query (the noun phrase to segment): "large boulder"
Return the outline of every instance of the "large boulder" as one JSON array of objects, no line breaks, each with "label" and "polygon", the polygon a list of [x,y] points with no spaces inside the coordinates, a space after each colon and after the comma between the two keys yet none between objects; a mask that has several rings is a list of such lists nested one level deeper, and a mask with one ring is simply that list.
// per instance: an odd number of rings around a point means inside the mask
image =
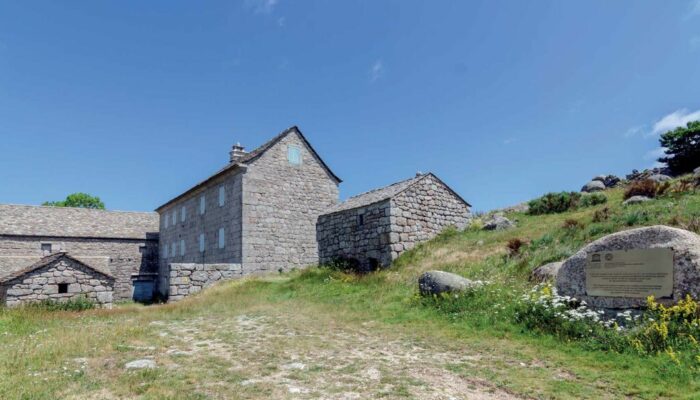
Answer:
[{"label": "large boulder", "polygon": [[652,199],[646,196],[636,195],[638,196],[633,196],[626,200],[622,203],[624,206],[643,203],[646,202],[651,201]]},{"label": "large boulder", "polygon": [[537,268],[532,272],[531,276],[531,280],[537,282],[543,282],[553,280],[555,280],[563,263],[564,262],[554,262],[543,265]]},{"label": "large boulder", "polygon": [[658,183],[660,183],[668,181],[672,179],[670,176],[662,174],[653,174],[655,175],[651,175],[648,179]]},{"label": "large boulder", "polygon": [[500,213],[496,213],[486,218],[483,222],[484,223],[483,230],[503,230],[515,227],[515,223],[510,220]]},{"label": "large boulder", "polygon": [[472,281],[456,274],[447,272],[433,270],[435,271],[428,271],[422,274],[419,279],[419,290],[421,295],[426,296],[437,294],[466,290],[480,285],[480,283]]},{"label": "large boulder", "polygon": [[591,180],[594,181],[599,181],[603,183],[606,188],[612,188],[617,186],[621,182],[620,178],[614,175],[598,175]]},{"label": "large boulder", "polygon": [[649,227],[628,230],[609,235],[590,243],[564,262],[557,277],[556,286],[560,295],[569,296],[585,301],[593,307],[606,308],[632,308],[643,307],[647,300],[643,298],[623,297],[594,297],[586,295],[586,269],[588,254],[609,251],[660,248],[670,248],[674,251],[673,270],[673,291],[671,302],[678,301],[688,294],[695,298],[700,298],[700,236],[689,231],[665,226],[658,225]]},{"label": "large boulder", "polygon": [[581,192],[591,193],[592,192],[602,191],[606,189],[605,185],[602,181],[598,180],[594,180],[589,182],[582,187]]}]

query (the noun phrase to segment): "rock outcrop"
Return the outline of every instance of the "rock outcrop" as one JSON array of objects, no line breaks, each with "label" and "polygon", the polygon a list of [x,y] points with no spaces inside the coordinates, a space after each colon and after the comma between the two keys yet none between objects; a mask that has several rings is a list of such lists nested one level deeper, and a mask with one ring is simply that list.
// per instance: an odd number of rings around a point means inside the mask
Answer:
[{"label": "rock outcrop", "polygon": [[543,282],[551,280],[555,280],[563,263],[564,262],[554,262],[543,265],[537,268],[532,272],[531,276],[531,280],[537,282]]},{"label": "rock outcrop", "polygon": [[515,227],[515,223],[500,213],[495,213],[486,218],[483,222],[484,223],[483,230],[502,230],[509,229]]},{"label": "rock outcrop", "polygon": [[629,198],[622,203],[624,206],[643,203],[646,202],[651,201],[652,199],[646,196],[637,195]]},{"label": "rock outcrop", "polygon": [[592,180],[586,184],[582,187],[581,192],[590,193],[600,191],[602,191],[606,189],[605,183],[599,180]]}]

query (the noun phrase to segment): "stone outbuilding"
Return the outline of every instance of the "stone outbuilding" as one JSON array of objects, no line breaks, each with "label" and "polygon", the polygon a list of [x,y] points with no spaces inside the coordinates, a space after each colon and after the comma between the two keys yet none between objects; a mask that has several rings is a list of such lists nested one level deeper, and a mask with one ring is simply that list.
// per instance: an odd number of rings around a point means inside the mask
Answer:
[{"label": "stone outbuilding", "polygon": [[61,252],[44,257],[38,262],[24,269],[15,272],[0,281],[0,299],[9,307],[48,300],[49,301],[64,301],[82,296],[103,307],[108,308],[112,307],[115,278],[108,272],[99,270],[78,260],[65,253]]},{"label": "stone outbuilding", "polygon": [[470,204],[432,173],[428,173],[378,189],[355,196],[332,208],[318,219],[317,228],[317,237],[320,263],[325,264],[342,260],[354,264],[362,270],[371,270],[387,266],[403,252],[412,248],[417,244],[431,239],[450,225],[460,229],[465,228],[471,219]]}]

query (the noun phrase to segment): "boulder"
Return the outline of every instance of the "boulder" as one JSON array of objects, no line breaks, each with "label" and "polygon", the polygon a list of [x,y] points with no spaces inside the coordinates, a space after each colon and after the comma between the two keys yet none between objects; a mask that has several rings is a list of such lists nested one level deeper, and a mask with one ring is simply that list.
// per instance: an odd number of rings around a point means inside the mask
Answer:
[{"label": "boulder", "polygon": [[483,222],[484,223],[483,230],[503,230],[511,228],[515,226],[515,223],[510,220],[501,214],[497,213],[486,218]]},{"label": "boulder", "polygon": [[605,190],[606,188],[605,184],[601,181],[598,180],[594,180],[589,182],[582,187],[581,192],[585,192],[587,193],[601,191]]},{"label": "boulder", "polygon": [[421,275],[418,282],[420,294],[424,296],[466,290],[480,285],[480,283],[472,281],[456,274],[442,271],[427,271]]},{"label": "boulder", "polygon": [[612,188],[616,187],[621,183],[621,179],[618,177],[614,175],[607,175],[603,181],[604,185],[608,188]]},{"label": "boulder", "polygon": [[700,298],[700,236],[687,230],[658,225],[654,226],[628,230],[609,235],[590,243],[564,262],[559,271],[556,281],[556,286],[560,295],[573,297],[585,301],[591,306],[601,308],[634,308],[645,307],[646,299],[642,298],[622,297],[586,296],[586,270],[587,258],[589,254],[606,251],[658,248],[670,248],[674,250],[673,273],[673,294],[669,302],[675,302],[683,298],[686,294],[690,294],[693,298]]},{"label": "boulder", "polygon": [[551,280],[555,280],[561,267],[563,264],[563,262],[553,262],[541,266],[532,271],[531,280],[537,282],[543,282]]},{"label": "boulder", "polygon": [[656,174],[649,176],[649,178],[648,179],[658,183],[664,182],[668,181],[672,179],[670,176],[662,174]]},{"label": "boulder", "polygon": [[595,177],[590,181],[599,181],[604,183],[606,178],[606,176],[604,175],[599,175]]},{"label": "boulder", "polygon": [[699,178],[700,180],[700,167],[699,167],[694,170],[694,176],[695,178]]},{"label": "boulder", "polygon": [[622,204],[625,206],[629,205],[638,204],[650,201],[652,200],[651,198],[644,196],[639,195],[631,197],[629,199],[625,200]]}]

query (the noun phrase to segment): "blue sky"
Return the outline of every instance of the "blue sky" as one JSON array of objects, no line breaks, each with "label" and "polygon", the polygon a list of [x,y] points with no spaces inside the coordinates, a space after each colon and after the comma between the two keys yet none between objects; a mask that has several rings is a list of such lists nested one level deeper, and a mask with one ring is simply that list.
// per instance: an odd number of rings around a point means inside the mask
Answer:
[{"label": "blue sky", "polygon": [[228,1],[89,1],[53,2],[0,0],[0,203],[32,204],[61,199],[78,190],[99,195],[112,210],[151,210],[226,164],[231,144],[239,141],[250,150],[289,126],[298,125],[332,169],[342,178],[341,198],[428,171],[434,172],[481,211],[514,204],[549,191],[578,190],[590,177],[603,173],[621,174],[653,165],[659,133],[700,115],[700,1],[348,1],[256,0]]}]

